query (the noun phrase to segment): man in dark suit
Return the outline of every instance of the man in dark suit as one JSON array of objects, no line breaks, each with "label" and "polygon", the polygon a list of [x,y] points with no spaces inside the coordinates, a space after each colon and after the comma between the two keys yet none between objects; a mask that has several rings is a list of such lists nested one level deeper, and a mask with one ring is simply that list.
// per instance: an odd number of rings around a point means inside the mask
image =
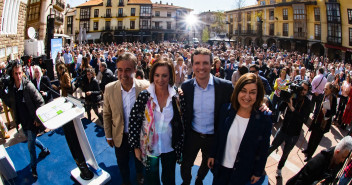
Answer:
[{"label": "man in dark suit", "polygon": [[183,161],[181,167],[181,174],[183,181],[182,185],[189,185],[192,179],[191,170],[200,148],[202,151],[202,162],[198,172],[195,184],[203,184],[202,182],[209,170],[207,166],[207,162],[210,150],[215,142],[215,138],[214,135],[217,129],[217,125],[219,117],[219,111],[222,104],[230,102],[230,98],[233,91],[232,82],[218,78],[210,74],[211,67],[213,62],[212,54],[210,50],[203,48],[197,48],[192,55],[191,59],[193,71],[196,77],[185,82],[181,86],[183,92],[184,100],[187,105],[183,114],[184,115],[185,133],[185,141],[183,157]]},{"label": "man in dark suit", "polygon": [[272,92],[271,86],[270,85],[267,79],[259,75],[259,66],[255,64],[254,64],[250,65],[249,71],[252,73],[253,73],[260,77],[262,81],[264,86],[265,92],[266,95],[270,95]]},{"label": "man in dark suit", "polygon": [[50,80],[47,76],[43,76],[41,68],[38,66],[34,66],[34,69],[35,77],[32,81],[32,82],[38,91],[39,91],[43,98],[46,104],[52,100],[52,96],[51,91],[49,88],[51,88],[51,84]]}]

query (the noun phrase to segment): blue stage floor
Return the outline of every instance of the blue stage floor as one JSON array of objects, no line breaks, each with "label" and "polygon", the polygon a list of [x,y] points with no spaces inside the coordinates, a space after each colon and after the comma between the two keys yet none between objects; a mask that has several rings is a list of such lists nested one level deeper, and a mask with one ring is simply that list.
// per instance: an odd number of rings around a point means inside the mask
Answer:
[{"label": "blue stage floor", "polygon": [[[70,173],[76,166],[68,147],[62,129],[59,129],[42,135],[39,139],[44,145],[50,149],[51,153],[46,158],[39,161],[37,166],[38,178],[37,180],[33,179],[31,174],[31,170],[29,165],[30,161],[29,153],[27,147],[27,143],[23,142],[7,148],[6,149],[14,164],[17,171],[18,177],[6,183],[9,184],[18,184],[22,185],[29,184],[52,185],[56,184],[60,185],[73,184],[79,184],[71,177]],[[114,149],[109,147],[105,139],[104,129],[93,123],[89,123],[87,119],[83,119],[82,121],[93,152],[100,167],[111,175],[111,180],[108,184],[118,185],[122,183],[118,167],[117,166]],[[179,165],[176,165],[176,184],[179,185],[182,181],[180,174],[180,169]],[[213,174],[209,172],[204,181],[204,185],[212,185]],[[195,178],[199,166],[194,166],[192,170],[192,174]],[[268,184],[268,177],[266,176],[260,184]],[[131,173],[131,179],[135,179],[135,174]],[[40,151],[37,147],[37,156]]]}]

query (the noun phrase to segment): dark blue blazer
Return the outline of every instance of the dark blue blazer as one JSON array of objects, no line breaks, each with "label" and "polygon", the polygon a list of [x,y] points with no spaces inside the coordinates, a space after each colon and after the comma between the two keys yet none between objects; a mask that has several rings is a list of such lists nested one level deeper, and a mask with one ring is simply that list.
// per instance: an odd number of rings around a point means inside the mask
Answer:
[{"label": "dark blue blazer", "polygon": [[[213,75],[215,93],[215,97],[214,118],[214,131],[216,132],[217,127],[219,118],[219,111],[221,107],[224,103],[229,103],[233,91],[233,87],[231,82],[227,80],[221,79],[214,76]],[[192,129],[193,112],[194,112],[193,108],[194,98],[194,82],[195,78],[194,78],[184,82],[181,86],[181,88],[183,92],[183,98],[186,104],[185,111],[183,114],[183,120],[185,125],[186,133]]]},{"label": "dark blue blazer", "polygon": [[[244,135],[241,142],[234,166],[232,174],[230,180],[230,184],[237,185],[243,185],[249,182],[252,175],[260,177],[263,173],[267,159],[267,152],[269,148],[270,142],[270,138],[272,126],[272,122],[270,117],[271,113],[264,112],[258,111],[253,111],[250,117],[249,122]],[[228,133],[233,122],[235,118],[237,111],[233,109],[231,104],[225,104],[221,109],[218,132],[216,134],[216,144],[214,145],[210,155],[211,158],[215,158],[214,171],[214,178],[216,178],[217,170],[223,161],[227,139]]]},{"label": "dark blue blazer", "polygon": [[259,76],[261,79],[265,90],[265,94],[267,95],[271,95],[272,91],[271,87],[267,79],[262,76],[259,75]]}]

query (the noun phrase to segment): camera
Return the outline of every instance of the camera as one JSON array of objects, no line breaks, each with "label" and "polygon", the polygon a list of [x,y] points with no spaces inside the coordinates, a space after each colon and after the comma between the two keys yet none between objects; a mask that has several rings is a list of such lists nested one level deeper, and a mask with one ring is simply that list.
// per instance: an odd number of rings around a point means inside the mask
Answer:
[{"label": "camera", "polygon": [[303,88],[300,84],[294,83],[288,83],[287,85],[289,86],[288,90],[281,90],[280,97],[282,100],[282,101],[286,102],[290,102],[290,98],[293,97],[293,98],[297,98],[298,95],[302,92]]}]

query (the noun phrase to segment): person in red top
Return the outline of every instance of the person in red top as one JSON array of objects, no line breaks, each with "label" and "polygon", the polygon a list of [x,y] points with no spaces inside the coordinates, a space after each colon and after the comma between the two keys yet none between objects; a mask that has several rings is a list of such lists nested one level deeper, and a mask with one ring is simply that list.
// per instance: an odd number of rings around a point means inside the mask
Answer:
[{"label": "person in red top", "polygon": [[[350,125],[349,124],[351,123],[352,119],[352,89],[349,93],[349,99],[346,105],[346,106],[342,119],[342,124]],[[351,130],[349,133],[349,136],[352,132]]]}]

